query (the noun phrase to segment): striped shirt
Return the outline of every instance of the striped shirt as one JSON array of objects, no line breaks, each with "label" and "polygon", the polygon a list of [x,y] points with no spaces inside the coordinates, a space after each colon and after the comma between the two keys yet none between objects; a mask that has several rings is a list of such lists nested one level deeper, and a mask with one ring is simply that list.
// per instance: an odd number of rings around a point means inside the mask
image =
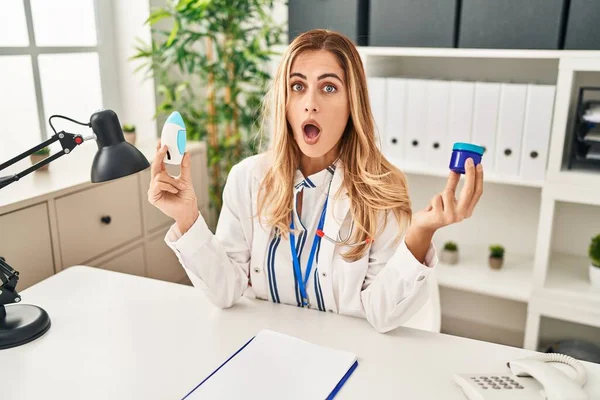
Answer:
[{"label": "striped shirt", "polygon": [[[335,165],[333,164],[327,168],[305,178],[300,170],[296,171],[294,181],[294,202],[293,207],[296,249],[300,263],[301,273],[304,278],[311,249],[316,236],[316,231],[325,201],[327,197],[335,169]],[[279,235],[273,230],[269,243],[267,256],[265,260],[269,289],[269,297],[272,302],[301,306],[301,300],[300,287],[295,273],[289,239]],[[306,284],[306,291],[309,301],[309,308],[325,311],[327,306],[324,301],[318,273],[318,265],[320,242],[317,247],[311,271]],[[297,212],[297,206],[298,192],[302,197],[301,216]]]}]

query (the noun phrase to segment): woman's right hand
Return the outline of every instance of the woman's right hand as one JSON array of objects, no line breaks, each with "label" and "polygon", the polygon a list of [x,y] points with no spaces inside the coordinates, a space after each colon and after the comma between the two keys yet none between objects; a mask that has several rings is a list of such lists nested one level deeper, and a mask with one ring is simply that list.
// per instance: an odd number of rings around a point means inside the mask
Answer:
[{"label": "woman's right hand", "polygon": [[186,232],[194,223],[199,215],[197,204],[197,199],[192,182],[190,156],[189,152],[185,153],[181,163],[181,171],[179,176],[175,177],[171,176],[166,169],[163,161],[167,151],[166,145],[161,148],[157,146],[157,152],[151,166],[151,180],[148,192],[148,201],[168,216],[175,220],[182,234]]}]

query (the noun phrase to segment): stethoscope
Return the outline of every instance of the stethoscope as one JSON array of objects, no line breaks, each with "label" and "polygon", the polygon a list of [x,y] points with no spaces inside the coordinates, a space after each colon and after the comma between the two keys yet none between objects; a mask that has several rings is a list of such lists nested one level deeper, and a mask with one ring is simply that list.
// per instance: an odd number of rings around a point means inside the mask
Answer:
[{"label": "stethoscope", "polygon": [[[352,236],[354,228],[354,221],[352,220],[350,224],[350,229],[346,237],[344,238],[341,237],[341,228],[337,235],[337,240],[325,234],[322,227],[318,226],[315,233],[318,237],[326,240],[335,245],[343,245],[349,247],[355,247],[360,246],[366,244],[370,244],[374,242],[374,239],[368,237],[364,240],[359,242],[353,243],[348,242]],[[290,233],[297,234],[304,232],[304,230],[293,229],[293,223],[290,227]],[[327,193],[327,197],[322,212],[323,217],[326,212],[328,203],[329,193]],[[294,194],[296,195],[303,189],[301,188]],[[294,216],[292,212],[292,220]],[[297,211],[296,214],[297,217]]]},{"label": "stethoscope", "polygon": [[[339,231],[337,235],[337,239],[332,238],[324,233],[323,229],[316,229],[316,235],[321,238],[326,240],[335,245],[341,245],[349,247],[356,247],[365,244],[372,244],[374,241],[374,239],[368,237],[364,240],[359,242],[354,243],[350,243],[349,241],[352,235],[354,227],[354,222],[352,221],[350,226],[350,230],[346,238],[342,239]],[[299,234],[305,232],[304,230],[295,229],[291,230],[290,228],[290,233]],[[278,230],[276,235],[282,235]]]},{"label": "stethoscope", "polygon": [[346,238],[342,239],[339,231],[337,235],[337,240],[330,237],[323,232],[323,230],[317,229],[316,234],[318,236],[336,245],[342,245],[350,247],[354,247],[359,246],[365,244],[371,244],[374,240],[371,238],[367,237],[366,240],[354,243],[349,243],[349,239],[351,238],[353,232],[354,226],[354,221],[351,221],[350,228],[349,232]]},{"label": "stethoscope", "polygon": [[[302,298],[302,307],[306,307],[309,306],[309,300],[306,289],[317,250],[321,239],[323,238],[336,244],[345,244],[351,246],[355,246],[366,243],[370,243],[373,241],[368,239],[362,242],[354,244],[346,244],[351,234],[353,227],[352,223],[350,234],[345,240],[335,240],[324,234],[323,229],[328,201],[327,197],[322,210],[314,240],[311,248],[304,276],[302,276],[300,261],[296,247],[296,243],[293,214],[290,224],[290,236],[289,240],[294,270]],[[338,231],[338,239],[342,239],[341,238]]]}]

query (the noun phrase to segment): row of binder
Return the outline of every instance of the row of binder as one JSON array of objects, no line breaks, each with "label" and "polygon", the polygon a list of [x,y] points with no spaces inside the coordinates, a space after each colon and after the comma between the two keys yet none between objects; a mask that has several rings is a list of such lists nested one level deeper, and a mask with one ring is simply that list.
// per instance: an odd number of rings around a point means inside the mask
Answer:
[{"label": "row of binder", "polygon": [[470,142],[486,148],[482,161],[486,171],[506,176],[519,177],[524,180],[544,180],[549,147],[554,102],[555,86],[550,85],[452,81],[399,78],[368,77],[369,95],[377,131],[380,135],[384,154],[392,161],[402,163],[421,164],[431,167],[448,168],[453,142]]}]

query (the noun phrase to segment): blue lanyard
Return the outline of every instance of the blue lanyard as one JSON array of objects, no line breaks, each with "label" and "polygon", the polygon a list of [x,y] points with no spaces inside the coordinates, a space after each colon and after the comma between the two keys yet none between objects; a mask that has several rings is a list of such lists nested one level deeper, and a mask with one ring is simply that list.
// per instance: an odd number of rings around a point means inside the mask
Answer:
[{"label": "blue lanyard", "polygon": [[[292,211],[292,215],[290,227],[291,230],[290,235],[290,244],[295,274],[299,285],[302,298],[302,306],[308,306],[308,297],[306,291],[306,287],[310,274],[317,247],[321,239],[322,238],[315,233],[315,238],[313,242],[306,269],[304,280],[302,277],[300,266],[300,261],[297,254],[295,243],[295,235],[293,234],[294,226],[294,215]],[[317,229],[322,231],[324,224],[325,217],[327,206],[328,198],[326,198]]]}]

